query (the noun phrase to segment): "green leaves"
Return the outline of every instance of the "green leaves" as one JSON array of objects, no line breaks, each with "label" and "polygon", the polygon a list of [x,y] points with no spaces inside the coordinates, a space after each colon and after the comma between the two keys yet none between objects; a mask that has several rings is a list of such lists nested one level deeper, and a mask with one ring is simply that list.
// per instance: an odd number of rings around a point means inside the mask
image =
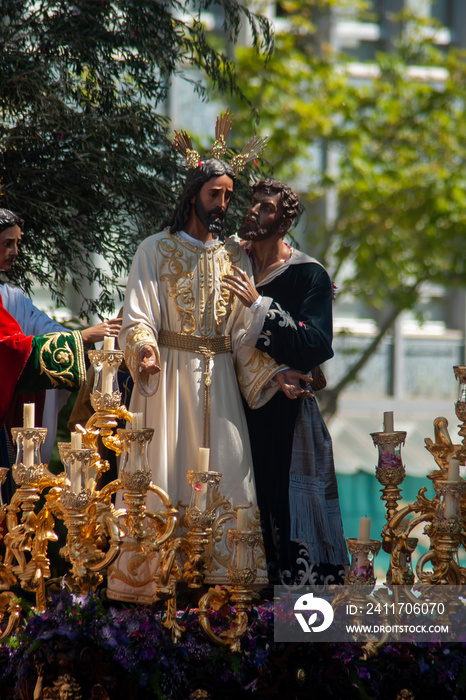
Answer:
[{"label": "green leaves", "polygon": [[[400,310],[414,305],[420,285],[427,281],[454,286],[466,284],[466,256],[461,254],[460,241],[466,239],[465,179],[466,143],[466,121],[464,117],[466,66],[464,51],[438,49],[434,42],[436,27],[424,18],[417,20],[412,13],[400,18],[401,38],[391,53],[379,53],[372,64],[355,64],[320,40],[328,8],[344,8],[341,2],[307,2],[296,0],[287,3],[289,26],[275,37],[275,53],[269,61],[256,61],[248,50],[237,50],[238,74],[249,100],[260,117],[259,133],[271,136],[266,154],[277,178],[293,183],[309,206],[325,193],[336,193],[334,217],[326,221],[310,215],[313,254],[317,254],[335,274],[340,299],[347,291],[371,306],[382,307],[388,300]],[[246,120],[249,108],[243,106],[243,116]]]},{"label": "green leaves", "polygon": [[[453,47],[438,47],[434,41],[439,27],[427,17],[417,18],[412,11],[384,17],[384,23],[396,23],[390,36],[398,37],[387,52],[379,52],[373,62],[357,63],[334,48],[328,39],[334,18],[345,18],[345,7],[351,7],[350,19],[355,19],[356,4],[337,0],[288,0],[280,5],[285,9],[286,24],[276,33],[274,54],[269,60],[258,60],[249,49],[237,49],[237,75],[249,102],[234,105],[236,132],[250,122],[251,112],[257,118],[259,135],[270,135],[265,155],[274,176],[295,187],[307,209],[307,239],[301,246],[325,264],[338,288],[338,300],[354,297],[379,322],[378,334],[332,390],[330,413],[335,410],[338,394],[353,381],[403,309],[421,315],[420,294],[426,282],[454,288],[466,286],[466,257],[463,252],[466,235],[466,130],[465,107],[466,81],[466,53]],[[365,14],[365,18],[376,22],[380,20]]]},{"label": "green leaves", "polygon": [[[237,89],[232,61],[219,50],[203,22],[206,11],[223,11],[223,32],[235,41],[242,22],[250,25],[254,44],[264,52],[271,50],[272,38],[268,23],[235,0],[180,2],[173,0],[78,0],[71,3],[58,0],[3,0],[0,9],[0,140],[1,186],[0,206],[18,212],[25,220],[24,247],[12,275],[28,292],[34,278],[51,290],[56,299],[63,302],[64,281],[69,275],[80,292],[84,280],[98,280],[103,286],[100,300],[83,299],[83,310],[108,313],[117,278],[127,270],[140,239],[155,231],[174,205],[180,180],[179,163],[171,146],[169,124],[163,109],[174,75],[192,76],[192,67],[196,69],[196,79],[207,76],[220,91]],[[199,81],[199,91],[206,91]]]}]

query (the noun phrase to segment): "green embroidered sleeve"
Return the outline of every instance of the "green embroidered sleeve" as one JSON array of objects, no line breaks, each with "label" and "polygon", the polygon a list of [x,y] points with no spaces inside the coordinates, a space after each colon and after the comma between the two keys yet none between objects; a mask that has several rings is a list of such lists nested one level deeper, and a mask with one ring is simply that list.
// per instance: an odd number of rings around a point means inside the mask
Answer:
[{"label": "green embroidered sleeve", "polygon": [[40,391],[44,389],[61,388],[71,389],[76,388],[86,381],[86,372],[82,334],[76,330],[71,332],[57,332],[33,337],[31,352],[25,367],[17,383],[16,392]]}]

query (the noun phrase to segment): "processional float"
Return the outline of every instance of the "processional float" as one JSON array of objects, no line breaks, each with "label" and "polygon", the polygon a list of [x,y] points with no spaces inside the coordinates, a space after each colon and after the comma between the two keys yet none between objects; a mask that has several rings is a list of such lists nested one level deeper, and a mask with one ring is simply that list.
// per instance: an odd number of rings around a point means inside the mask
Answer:
[{"label": "processional float", "polygon": [[[12,435],[18,449],[12,475],[17,487],[9,504],[1,504],[0,522],[6,522],[5,553],[0,565],[0,620],[8,615],[8,623],[0,638],[5,638],[13,632],[20,619],[21,604],[12,588],[19,584],[23,590],[34,594],[38,612],[45,611],[51,575],[48,543],[58,541],[57,520],[62,521],[66,530],[66,541],[59,553],[70,565],[65,584],[78,595],[95,592],[102,583],[118,577],[122,567],[134,572],[143,560],[152,582],[156,582],[156,595],[145,602],[166,601],[165,625],[177,639],[183,632],[176,619],[176,596],[178,584],[196,590],[205,584],[206,573],[225,525],[230,521],[235,525],[226,531],[227,550],[230,554],[227,572],[230,586],[213,586],[200,598],[198,612],[200,624],[210,639],[236,651],[247,628],[247,611],[255,597],[253,586],[257,578],[256,551],[260,540],[259,523],[249,503],[234,507],[221,493],[221,473],[209,470],[209,449],[200,448],[198,470],[187,470],[186,476],[191,488],[191,498],[181,515],[168,494],[152,482],[146,452],[154,430],[142,427],[142,414],[131,414],[122,403],[117,381],[118,369],[123,360],[123,353],[114,349],[114,338],[106,338],[102,350],[89,351],[89,357],[95,372],[91,402],[94,412],[84,428],[79,425],[71,435],[71,442],[57,444],[65,470],[56,476],[41,461],[40,449],[48,430],[34,427],[34,404],[25,404],[23,428],[13,428]],[[121,456],[119,478],[99,489],[99,478],[110,466],[99,454],[99,438],[105,447]],[[208,612],[230,602],[235,609],[229,628],[217,635],[211,627]],[[146,497],[150,492],[160,500],[161,510],[152,513],[146,506]],[[123,508],[115,508],[112,496],[122,493]],[[130,429],[117,428],[120,420],[132,425]],[[0,477],[5,482],[8,470],[3,468]],[[133,599],[122,597],[130,602],[140,602],[137,593]]]},{"label": "processional float", "polygon": [[[151,481],[151,471],[147,461],[147,448],[154,432],[142,426],[142,414],[132,414],[122,404],[116,376],[124,354],[113,347],[113,339],[106,339],[103,349],[89,352],[95,375],[91,401],[94,412],[84,428],[78,426],[69,443],[59,443],[60,456],[65,468],[56,476],[41,462],[40,449],[48,431],[34,427],[33,405],[26,405],[23,427],[11,430],[18,449],[12,473],[17,488],[9,504],[1,505],[0,521],[6,521],[5,550],[0,566],[0,619],[8,618],[1,639],[10,635],[20,621],[21,603],[12,589],[18,586],[35,595],[37,611],[45,611],[51,574],[48,543],[58,541],[57,520],[63,521],[67,535],[59,554],[71,565],[66,579],[71,590],[82,595],[95,591],[118,572],[118,560],[129,569],[143,558],[149,565],[150,575],[157,584],[157,599],[166,605],[165,625],[176,640],[184,632],[176,620],[177,586],[198,589],[206,584],[206,573],[212,560],[214,548],[227,521],[236,525],[225,532],[230,558],[227,570],[230,586],[213,586],[199,599],[198,621],[210,639],[237,652],[248,623],[248,608],[254,601],[260,538],[259,523],[248,504],[235,507],[220,494],[221,473],[208,470],[208,450],[200,450],[198,470],[187,470],[186,476],[191,488],[191,498],[181,515],[168,494]],[[379,453],[376,476],[382,487],[382,498],[386,506],[386,521],[380,540],[372,539],[363,521],[358,538],[346,539],[352,558],[345,585],[335,597],[334,606],[341,604],[350,589],[353,601],[359,587],[375,586],[374,559],[381,548],[391,556],[385,584],[391,592],[426,583],[430,589],[447,584],[461,585],[466,582],[466,569],[459,565],[458,551],[465,546],[466,482],[459,476],[459,464],[466,461],[466,367],[454,367],[455,376],[459,381],[459,396],[455,408],[460,424],[461,444],[453,444],[445,417],[434,419],[435,443],[429,437],[424,440],[438,467],[429,476],[436,494],[429,500],[426,487],[421,488],[415,502],[399,507],[405,471],[400,450],[406,439],[405,431],[395,431],[389,413],[383,431],[371,434]],[[99,478],[110,466],[98,452],[98,441],[121,457],[119,478],[98,489]],[[228,603],[235,607],[229,628],[217,634],[210,625],[209,612]],[[412,557],[419,541],[411,533],[422,522],[430,542],[429,550],[421,555],[413,572]],[[161,510],[152,513],[146,506],[147,493],[153,493],[161,503]],[[112,496],[122,493],[124,508],[115,508]],[[120,420],[132,424],[130,429],[117,428]],[[0,477],[4,482],[8,469],[2,469]]]}]

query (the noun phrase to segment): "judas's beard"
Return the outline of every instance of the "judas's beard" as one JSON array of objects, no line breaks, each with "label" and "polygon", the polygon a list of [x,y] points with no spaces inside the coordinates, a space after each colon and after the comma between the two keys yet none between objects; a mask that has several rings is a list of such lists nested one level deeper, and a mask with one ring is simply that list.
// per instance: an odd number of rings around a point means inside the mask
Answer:
[{"label": "judas's beard", "polygon": [[224,238],[224,226],[223,228],[224,213],[221,208],[217,207],[207,211],[200,200],[200,196],[196,194],[194,208],[195,206],[195,212],[198,218],[207,230],[214,235],[222,239]]},{"label": "judas's beard", "polygon": [[258,223],[257,218],[246,216],[238,230],[238,235],[242,240],[255,242],[265,240],[272,237],[276,233],[277,227],[273,225],[267,228],[261,228]]}]

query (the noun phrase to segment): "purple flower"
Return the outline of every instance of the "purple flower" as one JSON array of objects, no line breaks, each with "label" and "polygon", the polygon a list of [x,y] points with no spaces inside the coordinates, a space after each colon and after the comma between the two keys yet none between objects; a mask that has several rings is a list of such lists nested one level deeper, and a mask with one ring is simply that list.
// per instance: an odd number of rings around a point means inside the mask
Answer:
[{"label": "purple flower", "polygon": [[357,670],[359,678],[363,680],[368,680],[372,677],[371,676],[369,672],[366,668],[362,667],[359,667]]}]

